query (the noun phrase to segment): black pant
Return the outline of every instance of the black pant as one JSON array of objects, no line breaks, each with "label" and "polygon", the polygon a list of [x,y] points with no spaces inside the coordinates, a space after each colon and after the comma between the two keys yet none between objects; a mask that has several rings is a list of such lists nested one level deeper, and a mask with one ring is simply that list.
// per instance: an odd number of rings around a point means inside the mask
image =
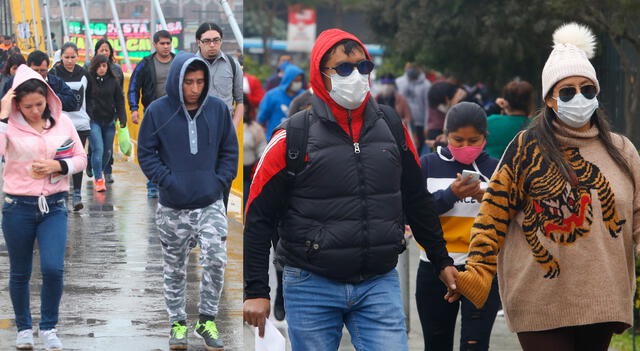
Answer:
[{"label": "black pant", "polygon": [[568,327],[542,331],[532,332],[522,332],[517,334],[521,345],[524,351],[544,350],[547,351],[607,351],[610,343],[613,333],[621,331],[625,328],[623,323],[614,322]]},{"label": "black pant", "polygon": [[[73,182],[73,186],[74,190],[76,190],[80,191],[82,186],[83,174],[84,170],[74,170],[79,173],[77,173],[72,176]],[[86,131],[77,131],[77,132],[79,136],[83,147],[86,145],[86,142],[92,131],[88,130]],[[90,162],[89,160],[88,163]]]},{"label": "black pant", "polygon": [[416,288],[416,299],[418,312],[424,336],[425,350],[430,351],[442,351],[453,350],[453,344],[455,325],[458,312],[461,306],[462,317],[460,351],[481,350],[488,350],[489,348],[491,330],[500,306],[497,280],[494,279],[490,293],[486,303],[482,309],[476,309],[470,301],[463,297],[458,302],[450,303],[443,299],[447,291],[446,287],[439,279],[433,269],[433,265],[428,262],[421,261],[418,270]]},{"label": "black pant", "polygon": [[412,126],[414,134],[416,138],[416,151],[420,156],[420,152],[423,147],[425,147],[425,143],[424,126],[420,126],[414,125]]}]

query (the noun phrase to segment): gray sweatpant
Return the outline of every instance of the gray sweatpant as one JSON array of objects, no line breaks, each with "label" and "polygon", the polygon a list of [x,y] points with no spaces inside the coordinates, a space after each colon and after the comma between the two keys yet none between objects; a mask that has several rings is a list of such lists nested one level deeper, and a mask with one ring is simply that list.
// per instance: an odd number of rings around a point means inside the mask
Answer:
[{"label": "gray sweatpant", "polygon": [[200,294],[199,313],[216,317],[224,280],[224,271],[227,259],[226,251],[227,221],[226,212],[222,198],[214,203],[204,208],[189,210],[178,210],[166,207],[159,204],[156,213],[156,222],[163,251],[164,269],[164,295],[170,322],[186,320],[186,271],[189,253],[196,245],[200,245],[200,264],[202,268],[202,276],[200,284]]}]

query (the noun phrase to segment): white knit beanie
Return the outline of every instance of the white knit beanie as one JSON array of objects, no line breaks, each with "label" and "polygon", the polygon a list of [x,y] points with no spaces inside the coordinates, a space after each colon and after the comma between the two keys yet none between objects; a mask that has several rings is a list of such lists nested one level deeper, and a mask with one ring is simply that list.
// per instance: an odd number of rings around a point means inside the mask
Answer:
[{"label": "white knit beanie", "polygon": [[553,35],[553,40],[554,44],[553,49],[543,69],[542,76],[542,99],[544,100],[548,92],[559,81],[565,78],[573,76],[580,76],[585,77],[593,81],[599,94],[600,89],[595,70],[589,59],[594,56],[596,43],[596,38],[588,27],[575,23],[564,24],[556,30]]}]

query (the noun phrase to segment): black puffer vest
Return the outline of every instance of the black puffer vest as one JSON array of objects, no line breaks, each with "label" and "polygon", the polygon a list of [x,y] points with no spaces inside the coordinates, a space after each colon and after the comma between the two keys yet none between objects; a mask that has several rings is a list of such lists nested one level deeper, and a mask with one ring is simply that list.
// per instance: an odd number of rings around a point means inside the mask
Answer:
[{"label": "black puffer vest", "polygon": [[[396,266],[399,253],[405,249],[403,214],[401,190],[401,154],[393,135],[376,102],[371,98],[364,112],[364,119],[358,147],[337,123],[327,104],[314,95],[309,125],[306,167],[291,180],[286,211],[281,216],[278,228],[280,239],[276,253],[281,263],[311,271],[331,279],[353,283],[357,283],[376,275],[386,273]],[[287,128],[285,123],[279,128]]]}]

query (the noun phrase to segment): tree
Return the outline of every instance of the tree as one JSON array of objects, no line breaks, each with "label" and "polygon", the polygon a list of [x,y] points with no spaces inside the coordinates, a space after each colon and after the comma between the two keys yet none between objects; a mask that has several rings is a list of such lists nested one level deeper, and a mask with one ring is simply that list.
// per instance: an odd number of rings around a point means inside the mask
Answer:
[{"label": "tree", "polygon": [[244,8],[248,18],[252,18],[257,19],[257,23],[259,23],[260,32],[263,45],[264,55],[264,62],[268,63],[271,62],[271,50],[269,46],[269,40],[274,39],[274,27],[279,17],[283,16],[287,13],[288,5],[294,1],[287,0],[274,0],[270,1],[262,0],[244,0]]},{"label": "tree", "polygon": [[551,49],[551,33],[559,21],[554,21],[542,16],[540,6],[535,2],[500,0],[490,1],[460,0],[402,0],[394,2],[376,0],[369,6],[370,21],[375,32],[384,40],[391,52],[397,52],[407,61],[415,61],[466,81],[471,82],[482,81],[497,89],[516,76],[539,85],[540,73],[545,59]]},{"label": "tree", "polygon": [[[629,135],[636,143],[640,143],[640,123],[636,121],[640,114],[640,87],[638,65],[640,54],[640,32],[637,20],[640,16],[640,0],[601,0],[597,1],[561,0],[528,1],[522,0],[496,0],[488,1],[466,0],[400,0],[396,1],[372,0],[369,6],[368,14],[372,28],[387,45],[387,52],[400,56],[406,61],[415,61],[468,82],[484,81],[496,91],[516,75],[529,81],[537,87],[541,85],[541,72],[552,46],[552,33],[562,23],[576,21],[589,25],[596,33],[609,39],[620,58],[625,77],[623,118],[625,134]],[[601,55],[603,43],[600,39],[599,47]]]}]

